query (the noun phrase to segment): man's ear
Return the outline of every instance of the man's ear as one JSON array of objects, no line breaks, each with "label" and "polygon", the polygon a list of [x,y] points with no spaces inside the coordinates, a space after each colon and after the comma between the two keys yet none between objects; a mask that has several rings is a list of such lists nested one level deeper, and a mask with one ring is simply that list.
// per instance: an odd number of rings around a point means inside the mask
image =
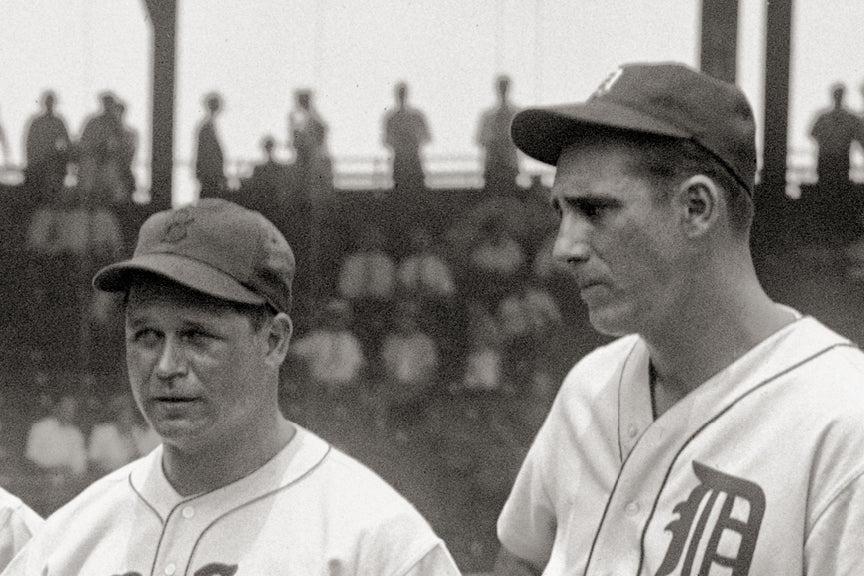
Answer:
[{"label": "man's ear", "polygon": [[290,318],[287,314],[280,312],[274,316],[270,323],[268,337],[268,358],[272,358],[277,364],[281,364],[287,354],[289,345],[293,331],[293,324]]},{"label": "man's ear", "polygon": [[709,177],[701,174],[697,174],[688,178],[679,185],[677,192],[677,199],[686,233],[693,237],[702,235],[715,226],[720,215],[721,199],[721,188]]}]

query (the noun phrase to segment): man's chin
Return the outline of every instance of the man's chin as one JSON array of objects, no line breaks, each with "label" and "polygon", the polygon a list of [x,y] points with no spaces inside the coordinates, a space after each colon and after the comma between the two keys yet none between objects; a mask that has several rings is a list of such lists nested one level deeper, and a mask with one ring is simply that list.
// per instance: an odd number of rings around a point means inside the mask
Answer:
[{"label": "man's chin", "polygon": [[599,333],[607,336],[616,337],[624,336],[634,332],[634,330],[630,324],[622,315],[607,308],[596,310],[589,307],[588,318],[593,328]]}]

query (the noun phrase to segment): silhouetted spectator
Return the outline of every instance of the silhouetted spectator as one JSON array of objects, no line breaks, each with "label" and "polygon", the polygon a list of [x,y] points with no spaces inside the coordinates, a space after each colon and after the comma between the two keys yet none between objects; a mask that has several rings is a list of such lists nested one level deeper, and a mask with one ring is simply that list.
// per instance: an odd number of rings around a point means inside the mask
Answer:
[{"label": "silhouetted spectator", "polygon": [[312,199],[326,197],[332,189],[332,164],[326,145],[328,127],[312,103],[312,91],[305,89],[295,91],[295,102],[288,118],[289,139],[295,151],[295,168],[298,182],[302,190]]},{"label": "silhouetted spectator", "polygon": [[117,100],[114,105],[116,114],[117,124],[115,128],[118,132],[120,142],[117,156],[120,182],[120,186],[116,188],[115,203],[129,203],[136,189],[136,178],[134,174],[133,164],[138,145],[138,132],[125,123],[126,103]]},{"label": "silhouetted spectator", "polygon": [[27,129],[25,145],[26,155],[25,182],[37,202],[52,201],[58,197],[63,189],[69,157],[70,138],[64,119],[55,113],[56,97],[54,91],[47,91],[42,94],[41,100],[43,109],[42,113],[32,118]]},{"label": "silhouetted spectator", "polygon": [[124,145],[124,137],[116,96],[107,92],[100,95],[102,111],[98,114],[89,118],[85,123],[79,143],[79,185],[87,201],[98,206],[110,205],[123,196],[126,185],[123,180]]},{"label": "silhouetted spectator", "polygon": [[204,101],[206,113],[197,130],[195,170],[195,174],[199,184],[199,198],[220,196],[227,187],[227,182],[224,167],[224,154],[217,131],[215,121],[216,117],[222,108],[223,102],[221,96],[215,92],[206,95]]},{"label": "silhouetted spectator", "polygon": [[495,86],[498,98],[498,105],[482,114],[479,124],[476,139],[477,143],[484,151],[484,186],[487,193],[494,194],[509,194],[515,189],[519,168],[517,150],[510,135],[510,126],[513,118],[519,110],[507,100],[511,81],[508,76],[503,75],[496,78]]},{"label": "silhouetted spectator", "polygon": [[424,113],[408,105],[408,87],[406,83],[398,82],[394,89],[396,109],[385,115],[383,142],[392,152],[392,175],[395,192],[417,192],[425,189],[425,177],[421,153],[421,147],[430,141],[430,135]]},{"label": "silhouetted spectator", "polygon": [[264,153],[264,161],[253,168],[250,183],[257,194],[273,198],[283,198],[291,191],[293,184],[292,179],[293,175],[291,166],[278,161],[275,157],[275,139],[271,136],[266,136],[262,141],[262,149]]},{"label": "silhouetted spectator", "polygon": [[836,83],[832,88],[833,107],[829,111],[821,113],[812,126],[811,135],[815,140],[818,146],[817,167],[817,175],[819,183],[823,185],[847,185],[850,180],[850,148],[854,142],[864,143],[864,127],[861,120],[844,106],[845,86]]}]

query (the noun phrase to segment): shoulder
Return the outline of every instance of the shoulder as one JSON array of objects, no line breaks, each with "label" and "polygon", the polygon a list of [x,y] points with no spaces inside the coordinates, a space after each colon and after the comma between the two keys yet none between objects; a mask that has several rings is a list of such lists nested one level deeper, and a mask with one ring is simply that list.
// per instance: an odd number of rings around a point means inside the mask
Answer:
[{"label": "shoulder", "polygon": [[140,460],[122,467],[92,483],[75,497],[48,517],[39,535],[50,542],[63,537],[69,530],[100,523],[100,519],[111,518],[120,510],[126,508],[130,500],[136,496],[129,479],[132,468],[138,464]]},{"label": "shoulder", "polygon": [[639,336],[634,334],[622,337],[595,349],[579,360],[566,376],[562,386],[575,387],[577,382],[588,381],[593,382],[599,385],[620,374],[622,368],[628,357],[639,352],[644,346]]},{"label": "shoulder", "polygon": [[619,389],[625,374],[624,368],[628,362],[647,362],[647,349],[641,339],[636,335],[629,335],[595,349],[582,358],[569,372],[565,377],[538,437],[555,436],[561,434],[568,435],[567,430],[581,430],[586,422],[595,421],[595,425],[601,420],[608,423],[616,419]]},{"label": "shoulder", "polygon": [[[339,518],[340,529],[350,533],[379,534],[381,538],[390,539],[387,535],[402,534],[410,539],[430,542],[438,540],[428,523],[410,502],[376,473],[352,457],[334,447],[330,446],[325,455],[309,472],[297,488],[307,493],[299,496],[308,501],[318,502],[320,507],[317,513],[326,518]],[[314,451],[318,450],[316,446],[326,443],[311,432],[298,427],[304,444]]]},{"label": "shoulder", "polygon": [[[376,473],[360,462],[332,446],[326,457],[316,471],[317,479],[325,484],[330,497],[338,500],[350,502],[353,509],[361,508],[365,510],[363,517],[375,522],[386,519],[405,516],[420,520],[420,515],[408,501]],[[310,479],[316,479],[314,474]]]},{"label": "shoulder", "polygon": [[789,374],[791,388],[782,392],[785,401],[800,403],[814,415],[823,411],[834,420],[846,418],[857,429],[861,431],[864,439],[864,378],[864,352],[851,342],[836,344],[816,354],[801,354],[801,360]]},{"label": "shoulder", "polygon": [[19,498],[8,492],[0,487],[0,533],[4,533],[14,526],[24,526],[32,535],[42,525],[43,520]]}]

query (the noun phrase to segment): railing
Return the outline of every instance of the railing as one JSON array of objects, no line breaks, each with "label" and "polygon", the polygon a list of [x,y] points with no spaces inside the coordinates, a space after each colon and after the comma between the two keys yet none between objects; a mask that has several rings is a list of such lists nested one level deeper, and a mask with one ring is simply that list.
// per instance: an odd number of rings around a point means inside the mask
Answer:
[{"label": "railing", "polygon": [[[349,155],[334,158],[334,184],[337,189],[348,191],[352,190],[385,189],[392,187],[389,156],[384,155]],[[479,188],[482,184],[482,165],[480,155],[428,155],[425,159],[426,185],[432,189]],[[789,154],[787,173],[787,195],[797,197],[800,185],[816,182],[815,163],[810,152],[792,150]],[[181,200],[194,198],[197,193],[197,187],[189,160],[177,160],[174,169],[174,184],[175,196]],[[554,175],[553,167],[523,157],[519,183],[526,187],[533,176],[540,176],[545,184],[550,185]],[[253,167],[261,160],[239,159],[228,163],[226,170],[231,188],[239,188],[242,179],[251,177]],[[149,161],[140,161],[134,166],[139,187],[134,199],[146,203],[149,193]],[[22,167],[13,165],[0,166],[0,183],[10,185],[19,184],[23,179]],[[864,158],[853,154],[852,169],[852,180],[858,182],[864,182]]]}]

